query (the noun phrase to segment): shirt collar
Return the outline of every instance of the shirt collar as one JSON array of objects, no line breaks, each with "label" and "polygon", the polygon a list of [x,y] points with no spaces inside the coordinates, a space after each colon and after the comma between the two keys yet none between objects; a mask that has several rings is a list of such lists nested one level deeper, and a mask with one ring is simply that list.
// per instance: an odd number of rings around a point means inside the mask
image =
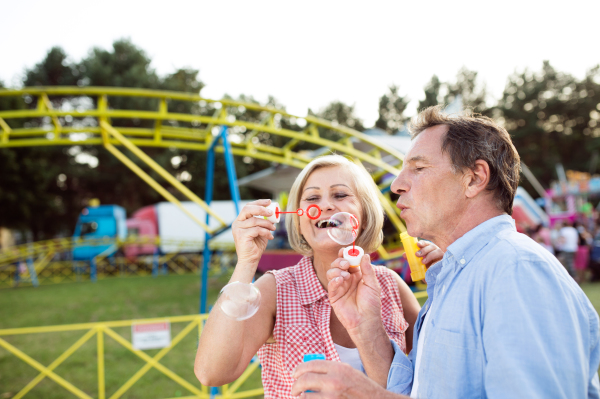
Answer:
[{"label": "shirt collar", "polygon": [[488,244],[489,241],[501,231],[507,229],[511,229],[516,231],[514,219],[508,215],[504,214],[490,219],[482,223],[469,231],[449,246],[444,258],[452,256],[455,260],[459,267],[464,268],[477,253]]},{"label": "shirt collar", "polygon": [[309,305],[316,302],[322,298],[328,296],[327,291],[322,286],[315,272],[311,258],[304,256],[296,266],[296,279],[302,305]]}]

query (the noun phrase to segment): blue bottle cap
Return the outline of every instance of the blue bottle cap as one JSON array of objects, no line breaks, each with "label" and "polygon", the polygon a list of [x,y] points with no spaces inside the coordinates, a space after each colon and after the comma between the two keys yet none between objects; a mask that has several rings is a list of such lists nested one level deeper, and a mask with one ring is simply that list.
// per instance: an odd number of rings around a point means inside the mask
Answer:
[{"label": "blue bottle cap", "polygon": [[326,356],[323,354],[305,354],[303,360],[303,362],[306,362],[314,360],[326,360]]}]

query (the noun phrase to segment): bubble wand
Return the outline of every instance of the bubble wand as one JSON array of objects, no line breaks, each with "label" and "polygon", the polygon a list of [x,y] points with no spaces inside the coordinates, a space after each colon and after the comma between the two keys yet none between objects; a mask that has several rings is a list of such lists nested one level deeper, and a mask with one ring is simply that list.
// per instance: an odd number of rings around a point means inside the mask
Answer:
[{"label": "bubble wand", "polygon": [[337,243],[341,245],[347,245],[352,243],[352,246],[345,247],[343,250],[343,258],[349,262],[351,267],[356,267],[360,265],[361,258],[364,254],[364,250],[355,244],[356,239],[358,235],[359,223],[357,217],[347,212],[341,212],[332,216],[329,220],[328,227],[330,227],[327,232],[330,238]]},{"label": "bubble wand", "polygon": [[[269,210],[271,210],[273,214],[270,216],[254,216],[257,218],[268,220],[274,223],[280,223],[280,214],[296,214],[299,216],[303,216],[306,214],[307,217],[313,220],[318,219],[321,215],[322,211],[318,206],[314,204],[307,207],[306,212],[303,209],[299,208],[295,211],[281,211],[278,202],[272,202],[269,206],[265,207]],[[315,208],[317,212],[316,215],[311,215],[311,210]]]}]

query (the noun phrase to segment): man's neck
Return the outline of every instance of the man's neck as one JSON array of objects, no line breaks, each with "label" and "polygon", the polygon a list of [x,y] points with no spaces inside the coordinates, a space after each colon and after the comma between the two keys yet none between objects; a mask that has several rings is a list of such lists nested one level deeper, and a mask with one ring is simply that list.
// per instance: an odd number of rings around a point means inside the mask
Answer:
[{"label": "man's neck", "polygon": [[457,240],[463,236],[468,232],[486,221],[498,216],[506,214],[496,208],[485,207],[487,208],[474,210],[470,209],[464,212],[458,220],[451,229],[448,230],[432,240],[435,244],[439,246],[442,251],[446,252],[447,248]]}]

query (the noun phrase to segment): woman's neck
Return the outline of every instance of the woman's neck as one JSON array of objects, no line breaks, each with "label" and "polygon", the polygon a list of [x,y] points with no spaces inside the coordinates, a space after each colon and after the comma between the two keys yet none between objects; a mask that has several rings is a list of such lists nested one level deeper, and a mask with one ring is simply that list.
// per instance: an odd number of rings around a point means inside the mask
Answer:
[{"label": "woman's neck", "polygon": [[314,254],[312,262],[317,276],[324,289],[327,290],[328,283],[326,273],[331,268],[331,264],[338,258],[338,252],[337,251],[333,252],[319,252],[319,254]]}]

